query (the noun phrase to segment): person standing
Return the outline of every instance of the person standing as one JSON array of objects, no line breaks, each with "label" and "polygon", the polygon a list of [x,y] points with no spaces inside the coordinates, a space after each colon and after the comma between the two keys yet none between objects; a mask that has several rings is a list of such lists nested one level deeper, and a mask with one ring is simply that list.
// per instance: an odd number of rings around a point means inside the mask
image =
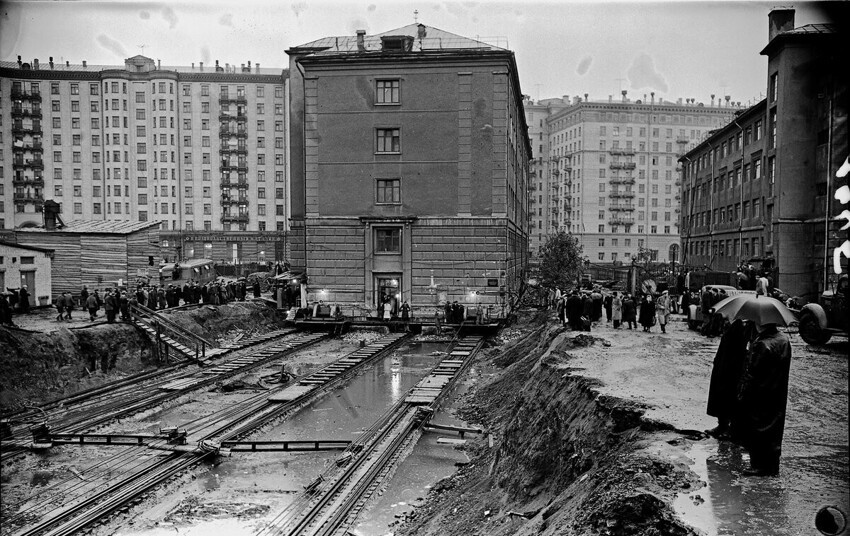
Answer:
[{"label": "person standing", "polygon": [[643,327],[643,332],[651,332],[651,328],[654,323],[655,311],[651,295],[645,294],[642,299],[640,304],[638,320]]},{"label": "person standing", "polygon": [[58,313],[55,321],[62,321],[64,318],[64,310],[65,304],[64,293],[60,293],[55,299],[54,303]]},{"label": "person standing", "polygon": [[719,439],[725,439],[730,438],[733,432],[733,420],[738,412],[737,397],[739,384],[747,354],[747,346],[753,333],[753,328],[750,322],[738,319],[734,321],[723,335],[714,358],[710,381],[706,413],[717,418],[718,424],[714,429],[706,430],[707,434]]},{"label": "person standing", "polygon": [[570,329],[577,331],[582,329],[582,323],[581,319],[583,311],[583,302],[577,291],[574,290],[571,294],[566,303],[566,313],[568,321],[569,321]]},{"label": "person standing", "polygon": [[252,287],[253,293],[254,298],[260,298],[261,296],[261,288],[259,280],[255,280]]},{"label": "person standing", "polygon": [[391,301],[388,296],[384,301],[383,306],[383,320],[388,322],[391,320],[392,312],[392,305]]},{"label": "person standing", "polygon": [[611,322],[612,318],[613,298],[611,294],[606,294],[603,300],[603,306],[605,311],[606,317],[606,322]]},{"label": "person standing", "polygon": [[14,326],[12,319],[12,309],[10,305],[6,294],[0,292],[0,324]]},{"label": "person standing", "polygon": [[670,299],[668,291],[665,289],[655,302],[655,314],[662,333],[666,333],[666,325],[668,321],[670,312]]},{"label": "person standing", "polygon": [[618,329],[622,323],[623,315],[623,304],[618,292],[615,292],[611,300],[611,317],[613,321],[613,328]]},{"label": "person standing", "polygon": [[65,319],[71,322],[72,318],[72,311],[74,310],[75,306],[74,300],[72,294],[69,292],[63,292],[64,299],[65,313]]},{"label": "person standing", "polygon": [[112,290],[108,290],[104,299],[104,308],[107,318],[107,323],[114,323],[118,306],[115,294]]},{"label": "person standing", "polygon": [[90,294],[87,298],[85,306],[89,312],[91,321],[95,321],[99,307],[97,298],[95,294]]},{"label": "person standing", "polygon": [[636,317],[636,313],[637,305],[632,295],[626,294],[623,300],[623,320],[627,325],[629,330],[637,328]]},{"label": "person standing", "polygon": [[755,289],[756,291],[756,295],[761,295],[768,296],[769,281],[766,276],[763,274],[757,279]]},{"label": "person standing", "polygon": [[80,302],[81,308],[86,308],[87,306],[87,302],[89,295],[89,290],[88,292],[87,286],[84,285],[81,290],[80,295]]},{"label": "person standing", "polygon": [[774,323],[760,323],[756,321],[757,334],[751,343],[744,365],[738,393],[738,413],[740,420],[741,439],[750,456],[750,469],[744,471],[745,476],[776,476],[779,472],[780,459],[786,412],[791,358],[791,348],[789,336],[779,331]]},{"label": "person standing", "polygon": [[30,294],[29,294],[27,285],[23,285],[20,290],[18,294],[19,298],[19,309],[22,314],[28,314],[30,306],[29,299]]},{"label": "person standing", "polygon": [[592,301],[592,314],[590,318],[592,322],[596,322],[602,319],[603,305],[603,296],[600,291],[598,286],[594,288],[590,296]]}]

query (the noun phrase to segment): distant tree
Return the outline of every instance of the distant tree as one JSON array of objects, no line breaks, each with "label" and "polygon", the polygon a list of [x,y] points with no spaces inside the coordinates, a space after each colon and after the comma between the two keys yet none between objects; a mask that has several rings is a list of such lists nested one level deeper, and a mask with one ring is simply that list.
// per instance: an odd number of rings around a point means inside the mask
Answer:
[{"label": "distant tree", "polygon": [[583,250],[576,237],[563,231],[550,235],[546,243],[542,246],[540,256],[540,278],[543,285],[550,288],[564,288],[574,285],[582,272],[583,262],[582,258]]}]

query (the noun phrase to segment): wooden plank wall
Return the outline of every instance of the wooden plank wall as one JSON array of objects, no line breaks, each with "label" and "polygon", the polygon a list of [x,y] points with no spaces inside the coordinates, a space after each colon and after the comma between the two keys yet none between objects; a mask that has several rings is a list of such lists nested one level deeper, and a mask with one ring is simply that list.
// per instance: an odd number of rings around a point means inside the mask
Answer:
[{"label": "wooden plank wall", "polygon": [[79,261],[82,268],[81,278],[83,284],[88,285],[89,290],[96,288],[101,289],[114,286],[119,278],[127,282],[127,244],[125,235],[118,235],[100,234],[98,235],[80,235],[80,254]]},{"label": "wooden plank wall", "polygon": [[54,250],[52,269],[52,293],[53,297],[62,292],[71,292],[74,296],[78,296],[83,284],[80,257],[80,236],[67,234],[38,232],[28,232],[19,229],[16,233],[16,240],[19,244],[45,248]]},{"label": "wooden plank wall", "polygon": [[[155,283],[159,280],[159,275],[158,270],[161,257],[159,227],[153,227],[142,230],[127,235],[127,256],[126,260],[128,269],[128,279],[131,283],[135,282],[137,274],[140,271],[149,275]],[[151,255],[154,260],[154,266],[149,266],[149,258]]]}]

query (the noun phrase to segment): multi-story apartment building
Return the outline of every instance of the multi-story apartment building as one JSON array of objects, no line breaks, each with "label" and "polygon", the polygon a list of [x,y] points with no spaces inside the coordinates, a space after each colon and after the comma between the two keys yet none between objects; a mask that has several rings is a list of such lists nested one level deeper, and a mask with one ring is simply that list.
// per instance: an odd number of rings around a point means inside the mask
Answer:
[{"label": "multi-story apartment building", "polygon": [[163,253],[168,259],[203,258],[232,262],[284,259],[288,216],[287,73],[280,69],[260,69],[260,65],[220,66],[163,67],[149,57],[137,56],[127,59],[124,66],[101,66],[40,63],[0,62],[0,115],[2,142],[0,169],[0,228],[41,225],[43,200],[52,199],[60,204],[64,220],[104,220],[161,221]]},{"label": "multi-story apartment building", "polygon": [[[682,216],[682,238],[689,264],[724,271],[733,271],[740,263],[756,259],[774,269],[775,284],[785,291],[812,300],[834,280],[833,252],[848,236],[839,229],[844,221],[837,218],[846,206],[834,200],[836,172],[848,156],[848,52],[841,42],[837,27],[831,24],[811,24],[794,29],[794,9],[774,9],[769,16],[769,43],[761,53],[768,57],[766,98],[734,119],[682,157],[683,199],[688,209]],[[843,272],[847,273],[847,260],[843,257]]]},{"label": "multi-story apartment building", "polygon": [[290,57],[292,138],[292,268],[305,269],[309,284],[308,300],[334,301],[349,307],[365,307],[373,313],[386,299],[398,304],[409,300],[416,316],[433,316],[433,309],[448,301],[489,306],[491,314],[502,314],[521,286],[527,258],[527,218],[528,164],[531,155],[515,59],[512,51],[415,23],[383,34],[329,37],[287,50]]},{"label": "multi-story apartment building", "polygon": [[623,91],[620,100],[590,101],[587,96],[562,99],[567,106],[552,108],[552,113],[545,120],[546,145],[536,142],[548,151],[538,164],[535,179],[535,209],[532,247],[542,245],[549,234],[564,230],[578,237],[586,259],[594,263],[630,262],[642,247],[656,259],[681,261],[679,239],[680,192],[677,171],[677,159],[684,149],[732,118],[737,105],[729,99],[712,101],[708,106],[691,99],[674,103],[657,98],[653,94],[632,102]]},{"label": "multi-story apartment building", "polygon": [[548,118],[571,103],[569,97],[565,96],[561,99],[556,98],[533,101],[527,98],[523,103],[532,149],[532,157],[529,170],[529,254],[534,256],[545,243],[546,237],[553,227],[551,216],[557,216],[560,211],[558,204],[563,202],[559,192],[549,188],[550,165],[549,152]]}]

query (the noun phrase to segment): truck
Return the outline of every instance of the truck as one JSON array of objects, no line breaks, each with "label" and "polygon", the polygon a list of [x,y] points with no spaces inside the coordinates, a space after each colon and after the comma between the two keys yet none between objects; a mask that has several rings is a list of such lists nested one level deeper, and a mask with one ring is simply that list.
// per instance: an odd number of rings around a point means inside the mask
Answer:
[{"label": "truck", "polygon": [[805,304],[799,312],[799,333],[805,342],[812,345],[824,345],[835,335],[842,335],[847,336],[850,331],[850,285],[847,274],[842,274],[839,279],[834,289],[827,289],[818,297],[818,303]]}]

